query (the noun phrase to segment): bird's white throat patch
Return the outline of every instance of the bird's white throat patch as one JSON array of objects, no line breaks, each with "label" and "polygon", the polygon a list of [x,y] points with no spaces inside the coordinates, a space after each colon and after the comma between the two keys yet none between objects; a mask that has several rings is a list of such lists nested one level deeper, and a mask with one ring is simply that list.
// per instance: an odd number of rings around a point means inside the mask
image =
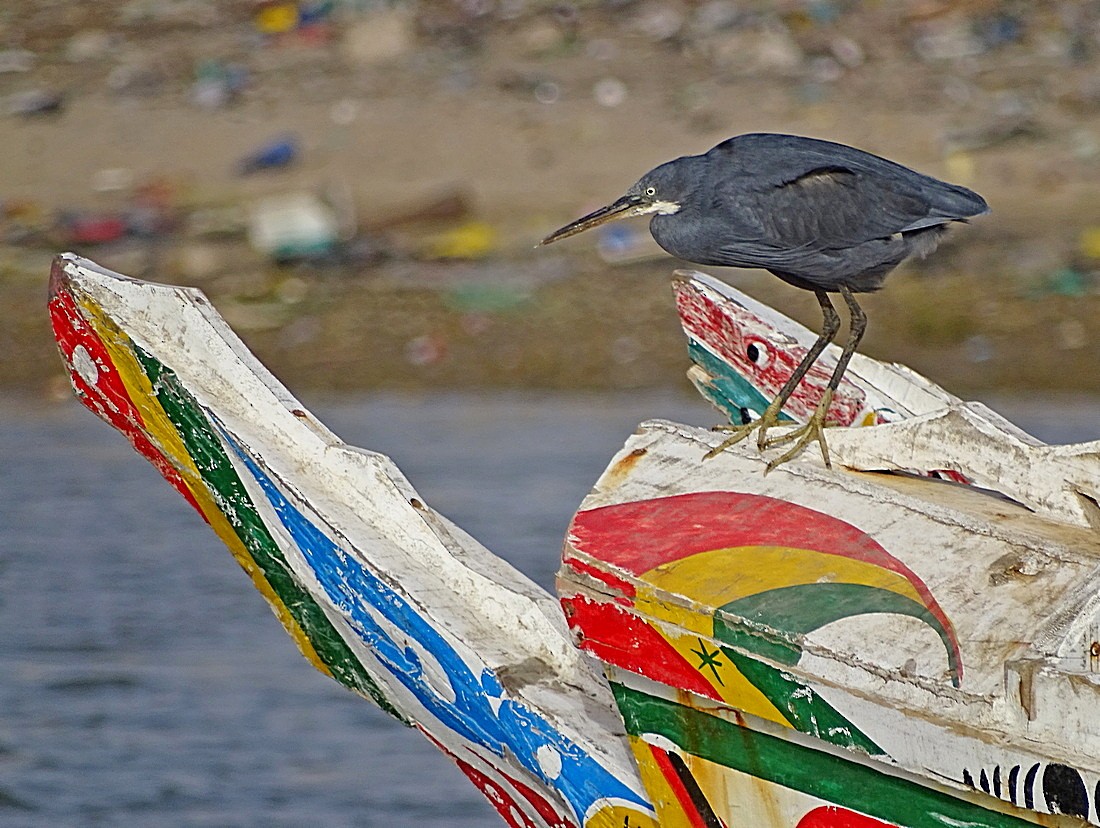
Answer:
[{"label": "bird's white throat patch", "polygon": [[677,202],[665,201],[658,200],[651,203],[640,206],[634,209],[633,215],[641,215],[657,213],[663,215],[669,215],[677,213],[681,208],[681,204]]}]

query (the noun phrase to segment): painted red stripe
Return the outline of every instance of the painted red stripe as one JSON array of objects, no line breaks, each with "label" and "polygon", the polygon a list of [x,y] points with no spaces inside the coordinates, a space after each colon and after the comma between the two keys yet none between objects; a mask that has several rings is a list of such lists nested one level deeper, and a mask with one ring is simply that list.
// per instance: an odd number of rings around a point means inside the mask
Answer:
[{"label": "painted red stripe", "polygon": [[[677,281],[675,285],[677,309],[686,333],[707,347],[734,370],[746,378],[766,397],[777,394],[798,365],[808,349],[797,346],[779,349],[766,339],[748,330],[745,324],[747,318],[762,326],[771,326],[737,306],[724,307],[706,295],[695,285]],[[785,408],[800,417],[808,417],[817,405],[830,378],[835,363],[826,358],[815,363],[798,386]],[[829,409],[828,422],[846,426],[853,423],[866,406],[864,390],[849,380],[842,379]],[[748,359],[748,347],[753,344],[765,358],[754,362]]]},{"label": "painted red stripe", "polygon": [[567,546],[563,552],[562,563],[577,572],[591,577],[603,583],[616,591],[620,592],[625,599],[630,599],[636,596],[635,586],[630,582],[606,570],[577,558],[569,554]]},{"label": "painted red stripe", "polygon": [[575,515],[569,530],[571,546],[582,553],[639,575],[657,566],[715,549],[761,546],[807,549],[870,563],[904,576],[920,591],[920,579],[867,534],[842,520],[800,505],[762,495],[729,491],[707,491],[629,502],[580,511]]},{"label": "painted red stripe", "polygon": [[[463,773],[483,794],[508,824],[514,828],[538,828],[518,806],[513,797],[501,784],[456,755],[437,739],[419,722],[414,726],[436,747],[453,761]],[[557,811],[550,802],[533,789],[504,773],[498,768],[494,768],[510,785],[524,797],[543,821],[546,828],[578,828],[577,824]]]},{"label": "painted red stripe", "polygon": [[[140,414],[131,400],[106,348],[97,334],[84,318],[72,296],[65,292],[60,292],[51,297],[49,309],[55,337],[62,355],[66,362],[78,391],[85,395],[94,395],[102,400],[108,412],[124,422],[143,424]],[[83,346],[98,370],[94,387],[88,384],[82,375],[72,368],[74,351]]]},{"label": "painted red stripe", "polygon": [[507,824],[513,828],[539,828],[521,808],[511,795],[503,786],[465,761],[456,757],[453,759],[459,768],[482,793]]},{"label": "painted red stripe", "polygon": [[578,512],[571,523],[567,542],[578,552],[639,575],[657,566],[716,549],[759,546],[808,549],[876,565],[905,577],[947,632],[958,657],[958,645],[951,623],[923,581],[915,573],[864,532],[846,522],[804,506],[761,495],[729,491],[709,491],[622,503]]},{"label": "painted red stripe", "polygon": [[690,796],[668,758],[667,752],[651,744],[646,743],[657,765],[676,798],[691,828],[708,828],[702,816],[698,812],[691,800]]},{"label": "painted red stripe", "polygon": [[523,796],[539,815],[549,828],[570,828],[575,824],[568,820],[556,811],[549,801],[532,788],[528,786],[511,776],[498,769],[505,780]]},{"label": "painted red stripe", "polygon": [[[155,446],[144,429],[145,424],[105,346],[98,335],[84,318],[71,295],[63,290],[57,290],[49,301],[49,311],[56,341],[69,370],[78,397],[87,408],[124,434],[139,453],[146,458],[204,519],[208,520],[189,487],[176,468],[161,450]],[[97,375],[93,386],[73,367],[73,355],[78,347],[83,347],[96,366]]]},{"label": "painted red stripe", "polygon": [[615,604],[597,602],[577,595],[560,599],[570,627],[582,637],[577,645],[604,661],[671,686],[709,698],[720,700],[721,696],[712,684],[663,637],[656,630],[633,613]]},{"label": "painted red stripe", "polygon": [[836,806],[823,806],[811,810],[801,818],[795,828],[897,828],[896,823],[890,823]]}]

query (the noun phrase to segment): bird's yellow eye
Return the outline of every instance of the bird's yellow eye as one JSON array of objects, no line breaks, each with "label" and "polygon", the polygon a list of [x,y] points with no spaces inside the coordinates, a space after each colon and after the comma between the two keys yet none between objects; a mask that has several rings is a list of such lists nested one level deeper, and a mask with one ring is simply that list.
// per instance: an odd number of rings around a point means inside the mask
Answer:
[{"label": "bird's yellow eye", "polygon": [[645,193],[646,196],[656,196],[656,189],[651,186],[646,188]]}]

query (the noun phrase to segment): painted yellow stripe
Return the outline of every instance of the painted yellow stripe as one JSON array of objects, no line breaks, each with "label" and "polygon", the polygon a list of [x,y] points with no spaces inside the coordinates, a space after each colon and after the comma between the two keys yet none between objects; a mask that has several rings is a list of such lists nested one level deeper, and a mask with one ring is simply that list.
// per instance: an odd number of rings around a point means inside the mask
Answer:
[{"label": "painted yellow stripe", "polygon": [[611,801],[604,799],[598,801],[590,810],[584,821],[584,828],[622,828],[626,826],[633,828],[659,828],[663,825],[670,825],[675,824],[670,822],[658,822],[654,814],[643,811],[631,804]]},{"label": "painted yellow stripe", "polygon": [[688,597],[694,602],[713,609],[735,600],[777,588],[818,583],[851,583],[888,590],[924,605],[924,601],[911,582],[900,574],[875,564],[813,550],[772,546],[726,548],[707,551],[658,566],[642,574],[642,579],[658,589]]},{"label": "painted yellow stripe", "polygon": [[695,610],[663,601],[648,588],[642,588],[634,598],[634,610],[642,617],[690,664],[694,666],[722,699],[738,709],[786,727],[791,727],[790,723],[774,706],[771,701],[732,664],[725,655],[719,652],[714,671],[707,667],[699,668],[702,657],[695,652],[705,644],[709,652],[715,651],[713,614],[709,607],[701,607]]},{"label": "painted yellow stripe", "polygon": [[647,619],[658,619],[673,623],[688,633],[701,636],[712,637],[714,633],[713,607],[701,603],[685,606],[666,600],[667,593],[646,584],[639,587],[633,601],[634,608],[639,615]]},{"label": "painted yellow stripe", "polygon": [[[767,697],[738,670],[712,641],[690,634],[678,634],[664,625],[653,625],[655,629],[667,640],[688,663],[694,666],[726,703],[741,711],[789,728],[791,724],[775,707]],[[700,653],[708,654],[714,663],[714,669],[705,666],[699,667],[704,658]]]},{"label": "painted yellow stripe", "polygon": [[[644,787],[656,812],[657,823],[662,826],[677,826],[677,828],[690,828],[690,820],[683,810],[677,797],[664,774],[654,758],[650,745],[643,739],[637,736],[629,736],[628,740]],[[620,828],[627,823],[620,823],[614,828]]]},{"label": "painted yellow stripe", "polygon": [[266,600],[305,658],[319,671],[331,677],[331,672],[319,656],[306,634],[272,588],[212,496],[169,418],[160,405],[149,380],[131,349],[129,338],[103,313],[102,309],[86,298],[81,296],[80,303],[85,316],[103,343],[132,402],[139,412],[150,440],[161,450],[180,474],[202,511],[204,517]]}]

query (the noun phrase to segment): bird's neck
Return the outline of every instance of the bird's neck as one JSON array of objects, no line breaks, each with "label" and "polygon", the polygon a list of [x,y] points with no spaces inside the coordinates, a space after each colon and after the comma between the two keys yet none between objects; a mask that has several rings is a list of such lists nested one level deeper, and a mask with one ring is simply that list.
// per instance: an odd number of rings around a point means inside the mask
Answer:
[{"label": "bird's neck", "polygon": [[690,251],[690,239],[684,236],[685,230],[690,230],[691,223],[682,211],[676,214],[655,214],[650,221],[650,230],[651,234],[660,247],[670,254],[682,259],[691,260]]}]

